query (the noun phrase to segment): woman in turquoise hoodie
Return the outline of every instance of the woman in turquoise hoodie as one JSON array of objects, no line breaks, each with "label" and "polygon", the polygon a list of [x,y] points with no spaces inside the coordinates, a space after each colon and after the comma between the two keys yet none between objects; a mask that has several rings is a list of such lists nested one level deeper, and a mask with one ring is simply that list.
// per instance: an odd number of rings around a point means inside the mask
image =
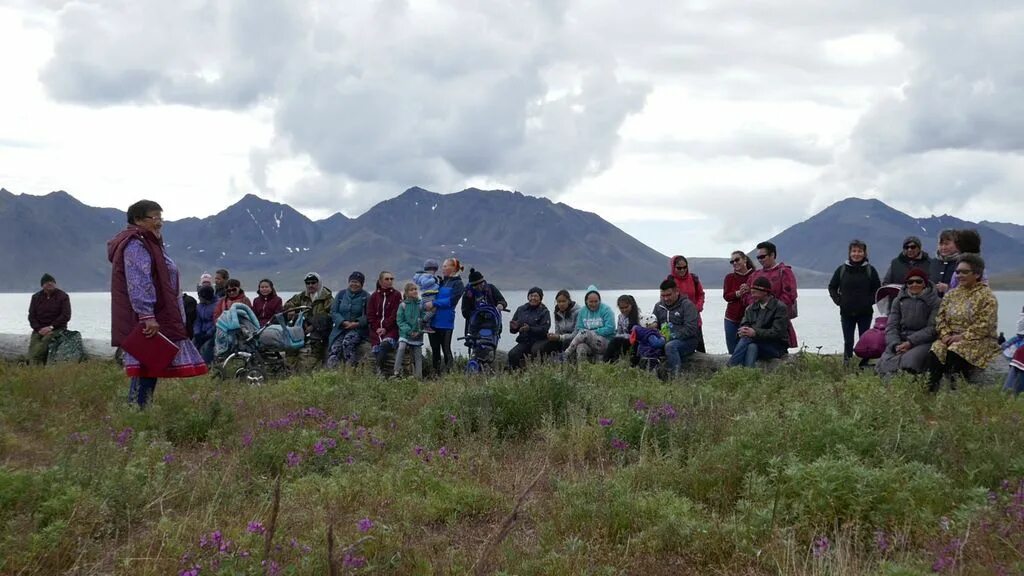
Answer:
[{"label": "woman in turquoise hoodie", "polygon": [[418,284],[409,281],[404,288],[403,300],[399,305],[397,315],[397,322],[399,330],[399,341],[394,366],[394,377],[402,375],[403,360],[407,350],[411,348],[414,370],[414,374],[417,379],[422,378],[422,357],[421,348],[423,344],[423,334],[421,324],[425,310],[422,309],[419,295]]},{"label": "woman in turquoise hoodie", "polygon": [[614,337],[616,326],[614,314],[609,306],[601,302],[601,297],[596,287],[592,285],[588,289],[584,299],[585,307],[580,310],[577,318],[576,333],[566,351],[566,357],[571,361],[593,361],[602,357],[610,341]]}]

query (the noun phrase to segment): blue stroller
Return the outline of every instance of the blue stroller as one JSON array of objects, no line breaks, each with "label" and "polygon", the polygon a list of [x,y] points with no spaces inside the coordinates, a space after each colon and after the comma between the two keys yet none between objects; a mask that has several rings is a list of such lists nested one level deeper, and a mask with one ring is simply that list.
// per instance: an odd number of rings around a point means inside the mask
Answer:
[{"label": "blue stroller", "polygon": [[502,322],[501,311],[485,301],[479,300],[467,323],[467,331],[466,336],[458,339],[464,341],[469,351],[469,358],[466,368],[466,372],[472,374],[492,371],[496,352],[502,329]]},{"label": "blue stroller", "polygon": [[[271,322],[260,328],[253,311],[243,303],[236,303],[217,320],[216,348],[217,356],[213,372],[216,377],[227,378],[230,373],[237,379],[246,381],[251,385],[261,385],[269,375],[287,374],[288,369],[284,353],[301,349],[306,343],[304,319],[309,307],[299,307],[277,314]],[[296,313],[291,321],[287,320],[286,313]]]}]

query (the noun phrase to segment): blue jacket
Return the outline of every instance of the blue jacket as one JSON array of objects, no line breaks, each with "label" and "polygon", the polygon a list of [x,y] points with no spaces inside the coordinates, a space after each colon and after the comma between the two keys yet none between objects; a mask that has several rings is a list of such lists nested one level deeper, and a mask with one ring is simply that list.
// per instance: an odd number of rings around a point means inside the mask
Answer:
[{"label": "blue jacket", "polygon": [[658,330],[637,325],[632,328],[632,339],[637,347],[637,352],[640,357],[646,359],[656,359],[662,356],[666,340],[662,333]]},{"label": "blue jacket", "polygon": [[603,303],[600,303],[597,311],[592,311],[586,306],[581,307],[577,319],[577,332],[584,330],[592,330],[598,335],[606,339],[610,339],[615,335],[616,325],[614,314],[609,306]]},{"label": "blue jacket", "polygon": [[364,289],[354,293],[346,288],[334,298],[329,310],[333,324],[333,328],[329,338],[329,347],[334,343],[335,339],[347,331],[341,327],[341,322],[359,322],[357,329],[365,338],[367,334],[367,325],[366,306],[369,295]]},{"label": "blue jacket", "polygon": [[437,296],[432,303],[437,310],[431,325],[434,329],[453,330],[455,321],[455,311],[457,308],[465,290],[464,284],[460,276],[445,277],[441,283],[441,287]]},{"label": "blue jacket", "polygon": [[201,301],[197,303],[196,314],[196,318],[193,325],[193,332],[194,336],[200,336],[213,337],[215,334],[215,323],[213,319],[214,311],[217,304],[217,298],[212,301],[207,303]]}]

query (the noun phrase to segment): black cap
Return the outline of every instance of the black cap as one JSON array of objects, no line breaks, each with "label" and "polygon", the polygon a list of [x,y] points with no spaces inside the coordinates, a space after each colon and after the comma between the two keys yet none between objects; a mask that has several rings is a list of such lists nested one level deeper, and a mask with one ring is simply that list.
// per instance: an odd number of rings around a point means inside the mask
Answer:
[{"label": "black cap", "polygon": [[56,282],[55,278],[50,274],[48,273],[44,273],[41,278],[40,282],[40,286],[41,286],[49,282]]},{"label": "black cap", "polygon": [[484,281],[484,277],[482,273],[478,271],[474,268],[471,268],[469,273],[468,280],[470,285],[474,285]]},{"label": "black cap", "polygon": [[356,280],[361,284],[365,284],[365,276],[362,272],[358,271],[354,271],[349,275],[348,280],[351,281]]},{"label": "black cap", "polygon": [[769,293],[770,295],[772,292],[772,286],[770,281],[762,276],[755,279],[752,288],[755,289],[759,289]]},{"label": "black cap", "polygon": [[542,299],[544,294],[542,289],[538,287],[533,287],[531,288],[530,288],[527,294],[529,298],[529,296],[535,293],[539,295]]}]

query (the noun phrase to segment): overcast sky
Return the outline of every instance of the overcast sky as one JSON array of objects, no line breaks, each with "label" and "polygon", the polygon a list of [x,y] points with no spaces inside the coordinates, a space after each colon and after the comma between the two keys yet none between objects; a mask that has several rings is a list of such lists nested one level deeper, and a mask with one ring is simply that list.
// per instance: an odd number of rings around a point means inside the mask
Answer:
[{"label": "overcast sky", "polygon": [[904,2],[792,0],[545,0],[523,1],[433,0],[325,1],[273,0],[0,0],[0,185],[16,193],[42,194],[63,188],[87,204],[123,208],[143,196],[161,202],[168,218],[215,214],[248,192],[289,204],[315,219],[340,211],[352,217],[413,185],[448,193],[471,186],[520,190],[597,213],[662,252],[715,257],[753,244],[847,196],[876,197],[910,214],[953,213],[966,219],[1024,222],[1024,5],[1016,1],[915,0]]}]

